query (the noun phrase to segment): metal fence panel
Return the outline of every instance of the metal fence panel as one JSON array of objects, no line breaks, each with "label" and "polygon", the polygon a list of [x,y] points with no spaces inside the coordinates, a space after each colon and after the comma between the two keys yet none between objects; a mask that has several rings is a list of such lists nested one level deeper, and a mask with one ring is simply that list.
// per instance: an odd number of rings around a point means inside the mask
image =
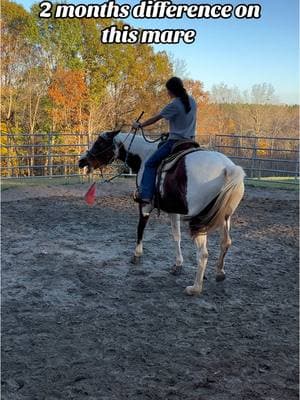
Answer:
[{"label": "metal fence panel", "polygon": [[[82,177],[82,172],[78,167],[78,159],[81,153],[85,151],[97,137],[97,135],[62,133],[9,134],[3,133],[2,138],[1,161],[1,179],[40,178],[64,177],[66,178],[75,176]],[[259,180],[289,184],[298,183],[299,173],[299,139],[281,137],[238,135],[199,135],[198,140],[202,147],[222,152],[232,159],[235,163],[241,165],[245,170],[248,180]],[[120,164],[115,163],[104,171],[110,177],[120,170]]]},{"label": "metal fence panel", "polygon": [[247,179],[254,181],[262,181],[266,182],[279,183],[287,185],[298,183],[299,175],[299,138],[278,138],[267,136],[228,135],[216,135],[214,145],[214,149],[223,153],[229,157],[236,163],[242,166],[247,174]]}]

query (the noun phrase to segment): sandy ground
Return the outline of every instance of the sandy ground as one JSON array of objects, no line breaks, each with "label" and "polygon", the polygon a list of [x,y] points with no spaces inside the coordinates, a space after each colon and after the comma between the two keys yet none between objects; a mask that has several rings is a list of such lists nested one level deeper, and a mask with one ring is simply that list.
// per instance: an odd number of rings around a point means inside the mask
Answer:
[{"label": "sandy ground", "polygon": [[298,400],[298,266],[297,193],[288,191],[248,188],[245,198],[233,219],[233,245],[227,257],[227,280],[217,283],[214,278],[214,267],[219,251],[217,234],[209,238],[209,259],[203,295],[197,298],[184,295],[183,288],[192,283],[196,272],[195,251],[185,226],[183,232],[184,271],[180,277],[174,277],[167,272],[174,261],[174,250],[167,217],[153,215],[146,232],[143,265],[133,266],[129,262],[134,247],[137,216],[136,207],[129,195],[133,185],[127,181],[99,186],[97,204],[91,209],[81,199],[88,185],[34,187],[5,190],[2,195],[2,400],[54,400],[58,399],[117,400],[164,399],[177,400]]}]

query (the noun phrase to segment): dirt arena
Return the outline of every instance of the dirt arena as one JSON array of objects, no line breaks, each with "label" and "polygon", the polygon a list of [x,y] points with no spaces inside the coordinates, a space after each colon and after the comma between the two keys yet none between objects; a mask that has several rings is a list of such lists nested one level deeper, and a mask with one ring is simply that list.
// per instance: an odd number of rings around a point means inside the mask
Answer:
[{"label": "dirt arena", "polygon": [[232,239],[233,245],[226,258],[227,280],[217,283],[214,278],[214,267],[219,253],[218,234],[209,238],[209,259],[202,297],[188,297],[183,292],[185,286],[192,284],[196,270],[196,252],[183,225],[184,272],[177,278],[167,272],[174,262],[174,248],[167,216],[153,216],[146,231],[143,264],[137,267],[129,263],[134,248],[137,217],[136,206],[130,198],[131,184],[123,181],[98,186],[97,204],[91,209],[82,201],[87,185],[31,187],[5,190],[2,195],[2,400],[69,400],[73,399],[94,400],[291,400],[298,399],[298,214],[297,193],[291,191],[247,188],[245,198],[233,219]]}]

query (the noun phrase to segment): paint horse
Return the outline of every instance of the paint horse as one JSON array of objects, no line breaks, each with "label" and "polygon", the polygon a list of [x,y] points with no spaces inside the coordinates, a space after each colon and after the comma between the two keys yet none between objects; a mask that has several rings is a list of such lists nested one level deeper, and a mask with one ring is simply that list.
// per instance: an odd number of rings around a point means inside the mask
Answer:
[{"label": "paint horse", "polygon": [[[221,235],[221,249],[216,268],[216,280],[221,281],[225,280],[224,258],[231,244],[230,231],[230,223],[231,217],[242,199],[244,192],[244,171],[223,154],[214,151],[198,150],[184,155],[170,171],[162,171],[160,183],[156,196],[159,200],[160,209],[168,213],[170,218],[172,231],[176,247],[176,261],[171,271],[175,275],[180,273],[183,262],[181,246],[180,215],[189,223],[191,236],[196,244],[198,268],[193,286],[186,287],[185,292],[189,295],[197,295],[201,293],[208,256],[207,245],[207,234],[219,228]],[[90,149],[81,156],[79,162],[79,168],[88,167],[88,171],[105,166],[117,159],[122,160],[137,174],[137,185],[139,185],[147,158],[157,149],[158,143],[149,143],[141,136],[114,131],[101,134]],[[133,261],[137,264],[143,253],[143,234],[149,215],[144,216],[140,205],[140,212],[137,233],[137,241]]]}]

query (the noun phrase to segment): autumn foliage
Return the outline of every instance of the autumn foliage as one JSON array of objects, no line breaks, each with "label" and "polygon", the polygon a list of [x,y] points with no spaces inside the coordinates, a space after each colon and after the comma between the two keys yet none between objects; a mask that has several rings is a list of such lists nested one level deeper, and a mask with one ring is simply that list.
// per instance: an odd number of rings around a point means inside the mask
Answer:
[{"label": "autumn foliage", "polygon": [[[146,118],[158,112],[168,100],[165,88],[165,81],[174,74],[182,75],[172,57],[165,52],[155,52],[151,45],[112,44],[106,45],[101,43],[100,34],[102,29],[112,24],[122,27],[122,22],[108,19],[103,20],[87,19],[42,19],[38,17],[39,5],[35,4],[29,12],[13,1],[1,0],[1,82],[2,86],[1,101],[1,130],[15,134],[14,141],[22,133],[52,132],[57,134],[56,141],[60,133],[75,133],[88,136],[104,130],[117,128],[122,126],[128,128],[132,121],[144,110]],[[196,99],[198,106],[197,135],[199,139],[217,134],[241,134],[279,136],[295,136],[298,132],[298,121],[299,107],[282,105],[276,100],[272,86],[267,84],[258,84],[253,86],[247,95],[241,94],[237,88],[229,88],[224,84],[215,85],[209,94],[201,81],[185,79],[185,87]],[[151,128],[158,132],[167,131],[167,125],[163,122]]]},{"label": "autumn foliage", "polygon": [[54,72],[48,91],[49,98],[51,99],[52,105],[50,112],[52,119],[53,130],[56,131],[56,126],[66,132],[73,130],[80,132],[84,132],[84,123],[88,115],[86,105],[88,90],[85,80],[84,72],[79,70],[66,70],[59,68]]}]

